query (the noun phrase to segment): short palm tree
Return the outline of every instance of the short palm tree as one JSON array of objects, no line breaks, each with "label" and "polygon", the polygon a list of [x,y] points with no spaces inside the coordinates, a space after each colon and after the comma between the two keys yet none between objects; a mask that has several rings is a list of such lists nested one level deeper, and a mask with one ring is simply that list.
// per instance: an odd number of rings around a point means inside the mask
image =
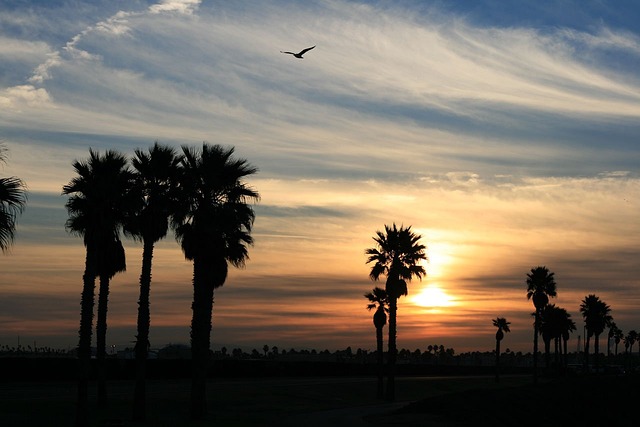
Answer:
[{"label": "short palm tree", "polygon": [[554,273],[550,272],[547,267],[539,266],[531,269],[527,276],[526,282],[527,286],[527,299],[533,299],[535,309],[533,355],[533,368],[534,382],[537,383],[538,370],[538,339],[540,323],[540,319],[542,311],[549,301],[549,297],[556,297],[556,285]]},{"label": "short palm tree", "polygon": [[[18,215],[22,213],[27,201],[27,197],[26,186],[22,180],[16,177],[8,177],[6,178],[0,178],[0,251],[5,252],[9,249],[14,239],[16,226],[16,219]],[[6,148],[0,143],[0,164],[6,160]]]},{"label": "short palm tree", "polygon": [[256,168],[248,164],[246,160],[233,158],[234,149],[204,143],[201,150],[184,146],[177,205],[172,220],[172,227],[187,259],[193,261],[193,293],[191,335],[192,367],[191,408],[191,419],[202,419],[206,413],[206,378],[210,347],[210,339],[214,290],[225,283],[229,263],[236,267],[243,267],[248,257],[247,245],[252,245],[253,240],[250,234],[255,216],[253,208],[248,203],[259,200],[259,194],[244,183],[244,178],[257,172]]},{"label": "short palm tree", "polygon": [[367,263],[374,263],[370,273],[370,279],[377,281],[381,275],[387,276],[385,289],[388,295],[389,311],[389,335],[387,399],[391,401],[395,400],[395,363],[397,354],[396,337],[397,302],[400,297],[408,294],[407,282],[414,277],[422,278],[426,273],[420,262],[427,259],[425,252],[426,247],[419,243],[421,236],[411,232],[411,226],[398,228],[395,223],[391,226],[385,225],[385,232],[377,231],[374,239],[376,247],[367,249],[365,253],[368,255]]},{"label": "short palm tree", "polygon": [[377,398],[383,398],[383,367],[384,363],[383,346],[383,328],[387,323],[388,301],[387,293],[383,288],[375,287],[372,291],[364,295],[370,302],[367,306],[368,310],[376,309],[373,318],[373,322],[376,329],[377,357],[378,371],[377,394]]},{"label": "short palm tree", "polygon": [[612,321],[609,326],[609,329],[607,337],[607,357],[610,358],[611,356],[611,344],[612,340],[614,340],[618,328],[615,322]]},{"label": "short palm tree", "polygon": [[510,332],[510,328],[509,326],[511,323],[504,318],[499,317],[493,320],[493,326],[498,328],[495,336],[496,340],[496,382],[499,382],[500,352],[500,343],[504,337],[504,333]]},{"label": "short palm tree", "polygon": [[568,341],[571,333],[576,330],[576,326],[575,321],[572,320],[570,314],[567,310],[563,308],[559,308],[558,317],[559,324],[558,327],[558,331],[562,340],[563,344],[563,369],[566,373],[568,362]]},{"label": "short palm tree", "polygon": [[599,336],[612,321],[612,316],[610,315],[611,309],[607,304],[594,294],[590,294],[583,299],[580,306],[580,311],[584,319],[587,332],[585,351],[585,360],[586,368],[589,369],[589,349],[590,337],[594,336],[594,363],[597,373],[599,360]]},{"label": "short palm tree", "polygon": [[124,249],[119,238],[119,231],[126,215],[123,207],[128,205],[132,175],[128,169],[126,157],[114,151],[108,151],[102,156],[91,149],[88,161],[74,161],[73,166],[77,174],[63,189],[63,193],[70,196],[66,204],[69,217],[66,223],[66,229],[73,234],[81,235],[86,249],[85,270],[83,276],[83,289],[81,297],[81,309],[78,350],[79,368],[78,403],[77,408],[76,425],[83,426],[88,425],[88,384],[96,277],[100,278],[97,331],[97,356],[100,363],[99,374],[98,401],[102,405],[106,403],[106,393],[104,361],[106,354],[106,322],[109,282],[116,272],[124,270],[125,266]]},{"label": "short palm tree", "polygon": [[624,333],[621,329],[616,326],[615,332],[613,337],[615,346],[614,347],[614,353],[617,357],[618,353],[618,347],[621,341],[624,337]]},{"label": "short palm tree", "polygon": [[148,356],[150,320],[150,292],[153,254],[155,243],[164,238],[168,231],[169,220],[177,195],[178,166],[181,160],[173,148],[160,145],[156,142],[148,151],[135,150],[135,155],[131,162],[134,168],[135,180],[134,193],[137,198],[137,205],[128,219],[124,229],[124,233],[143,243],[142,265],[140,279],[140,294],[138,304],[137,331],[135,348],[136,366],[136,378],[134,394],[133,421],[144,421],[146,417],[146,360]]}]

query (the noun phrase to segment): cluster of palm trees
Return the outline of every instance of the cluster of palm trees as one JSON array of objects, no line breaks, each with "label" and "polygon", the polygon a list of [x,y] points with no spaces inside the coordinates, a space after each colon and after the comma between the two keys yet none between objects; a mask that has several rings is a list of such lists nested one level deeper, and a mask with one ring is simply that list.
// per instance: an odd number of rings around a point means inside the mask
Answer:
[{"label": "cluster of palm trees", "polygon": [[109,149],[103,155],[91,149],[87,160],[72,162],[77,175],[62,190],[69,197],[66,206],[69,216],[66,225],[68,231],[83,237],[86,254],[82,293],[78,351],[79,377],[76,426],[88,426],[88,383],[96,278],[99,282],[96,335],[98,370],[98,405],[105,405],[107,398],[105,373],[107,313],[109,282],[114,275],[126,269],[125,255],[121,233],[143,243],[143,253],[135,351],[137,368],[134,401],[133,420],[145,420],[145,367],[149,346],[150,311],[149,300],[154,244],[165,237],[170,226],[187,259],[193,261],[193,293],[191,335],[192,366],[191,417],[200,420],[206,413],[206,380],[209,352],[214,289],[223,285],[227,276],[228,264],[241,268],[248,258],[247,246],[254,243],[250,234],[255,216],[251,203],[259,199],[259,194],[244,182],[244,178],[258,171],[245,160],[234,158],[234,149],[204,143],[200,149],[183,145],[181,154],[172,148],[155,143],[148,151],[137,150],[131,160],[121,153]]},{"label": "cluster of palm trees", "polygon": [[[9,249],[14,240],[17,216],[23,212],[27,201],[26,185],[20,178],[14,177],[0,177],[0,251],[5,252]],[[0,163],[5,163],[7,150],[4,144],[0,143]]]},{"label": "cluster of palm trees", "polygon": [[[545,348],[546,367],[550,366],[550,349],[552,340],[554,344],[555,361],[558,365],[558,355],[563,354],[562,364],[566,369],[568,352],[567,345],[570,334],[576,330],[576,325],[567,310],[549,303],[549,299],[557,295],[554,273],[544,266],[539,266],[531,269],[527,276],[527,298],[532,299],[535,308],[534,317],[534,337],[533,354],[534,382],[537,381],[537,374],[538,336],[542,336]],[[595,370],[598,371],[599,365],[599,338],[606,328],[609,327],[609,337],[617,339],[616,344],[623,338],[623,333],[617,327],[613,321],[610,306],[594,294],[588,294],[580,303],[579,310],[584,320],[586,333],[584,349],[584,358],[585,370],[589,371],[590,340],[594,339]]]},{"label": "cluster of palm trees", "polygon": [[395,401],[395,364],[398,352],[396,343],[398,298],[408,295],[407,281],[415,277],[420,279],[427,273],[420,262],[428,259],[425,252],[426,247],[420,243],[421,236],[411,231],[411,226],[398,228],[395,223],[391,226],[385,225],[384,232],[378,230],[373,238],[376,245],[372,248],[366,249],[367,263],[373,263],[369,277],[376,282],[382,276],[386,276],[385,289],[375,287],[372,292],[364,294],[370,302],[367,306],[368,310],[376,309],[373,320],[376,329],[378,364],[378,373],[377,394],[380,399],[384,396],[383,383],[383,328],[387,322],[387,312],[389,323],[387,382],[386,400]]}]

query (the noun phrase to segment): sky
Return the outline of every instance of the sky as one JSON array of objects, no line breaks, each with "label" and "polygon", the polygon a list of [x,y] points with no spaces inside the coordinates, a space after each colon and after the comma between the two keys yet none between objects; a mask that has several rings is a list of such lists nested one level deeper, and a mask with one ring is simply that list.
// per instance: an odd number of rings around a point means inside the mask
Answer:
[{"label": "sky", "polygon": [[[586,295],[595,294],[611,306],[613,319],[623,331],[640,330],[640,168],[640,5],[630,0],[350,1],[346,0],[276,1],[139,0],[53,1],[3,0],[0,4],[0,139],[9,151],[0,175],[21,177],[28,186],[29,202],[20,219],[13,248],[0,256],[0,345],[30,345],[72,348],[76,345],[85,250],[81,238],[65,232],[66,210],[62,187],[74,177],[72,161],[87,159],[90,150],[117,150],[130,155],[157,142],[178,148],[208,143],[229,146],[260,171],[246,180],[260,195],[247,267],[233,271],[214,297],[212,348],[262,349],[265,344],[283,349],[375,349],[375,332],[364,294],[379,284],[370,280],[365,250],[374,246],[373,236],[387,224],[410,225],[427,248],[426,278],[409,283],[409,295],[398,302],[398,346],[412,351],[441,344],[457,353],[495,349],[493,319],[504,316],[512,325],[501,347],[523,352],[532,351],[532,302],[526,298],[526,273],[540,265],[555,273],[558,296],[550,301],[568,310],[578,325],[568,347],[575,350],[584,324],[578,307]],[[151,347],[189,342],[192,267],[171,234],[156,246],[151,294]],[[107,343],[120,349],[134,341],[142,245],[126,239],[127,272],[113,277],[110,294]],[[315,45],[301,60],[279,51],[296,51]]]}]

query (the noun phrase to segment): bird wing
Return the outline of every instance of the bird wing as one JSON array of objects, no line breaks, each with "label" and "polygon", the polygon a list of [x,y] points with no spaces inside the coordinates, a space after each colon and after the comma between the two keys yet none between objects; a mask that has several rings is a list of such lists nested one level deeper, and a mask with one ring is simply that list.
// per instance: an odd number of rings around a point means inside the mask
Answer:
[{"label": "bird wing", "polygon": [[304,49],[298,53],[300,54],[298,55],[302,55],[308,51],[316,47],[315,44],[314,46]]},{"label": "bird wing", "polygon": [[282,53],[286,54],[290,54],[295,55],[295,54],[294,52],[284,51],[279,51]]}]

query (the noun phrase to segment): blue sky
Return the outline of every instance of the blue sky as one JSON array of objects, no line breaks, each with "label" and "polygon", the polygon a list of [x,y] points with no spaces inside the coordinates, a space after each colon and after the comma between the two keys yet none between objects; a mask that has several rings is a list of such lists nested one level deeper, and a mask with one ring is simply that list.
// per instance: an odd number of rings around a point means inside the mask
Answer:
[{"label": "blue sky", "polygon": [[[372,288],[364,255],[375,231],[392,222],[411,225],[423,236],[430,258],[427,280],[414,283],[408,298],[401,302],[399,346],[414,349],[438,342],[457,349],[492,349],[493,317],[507,317],[512,323],[511,348],[529,350],[531,302],[526,300],[525,276],[531,267],[545,264],[558,276],[558,303],[582,325],[577,308],[584,295],[596,293],[612,306],[614,317],[623,330],[640,328],[639,220],[640,108],[640,6],[631,1],[386,1],[235,2],[169,0],[157,2],[7,1],[0,4],[0,137],[10,152],[1,174],[19,176],[30,186],[29,206],[21,218],[14,248],[0,259],[0,342],[15,341],[15,335],[75,346],[83,255],[81,240],[64,232],[66,214],[61,189],[73,176],[72,160],[87,158],[88,149],[116,149],[129,154],[156,141],[177,147],[208,142],[232,146],[260,170],[250,182],[261,194],[254,233],[256,243],[246,270],[235,271],[217,295],[214,310],[213,346],[261,348],[264,343],[281,347],[374,348],[371,320],[362,294]],[[188,342],[190,268],[171,236],[158,247],[152,291],[152,343]],[[109,339],[123,346],[134,336],[140,246],[127,242],[128,271],[113,280]],[[429,286],[444,289],[457,303],[446,308],[425,307],[416,296]],[[279,52],[317,45],[302,61]]]}]

